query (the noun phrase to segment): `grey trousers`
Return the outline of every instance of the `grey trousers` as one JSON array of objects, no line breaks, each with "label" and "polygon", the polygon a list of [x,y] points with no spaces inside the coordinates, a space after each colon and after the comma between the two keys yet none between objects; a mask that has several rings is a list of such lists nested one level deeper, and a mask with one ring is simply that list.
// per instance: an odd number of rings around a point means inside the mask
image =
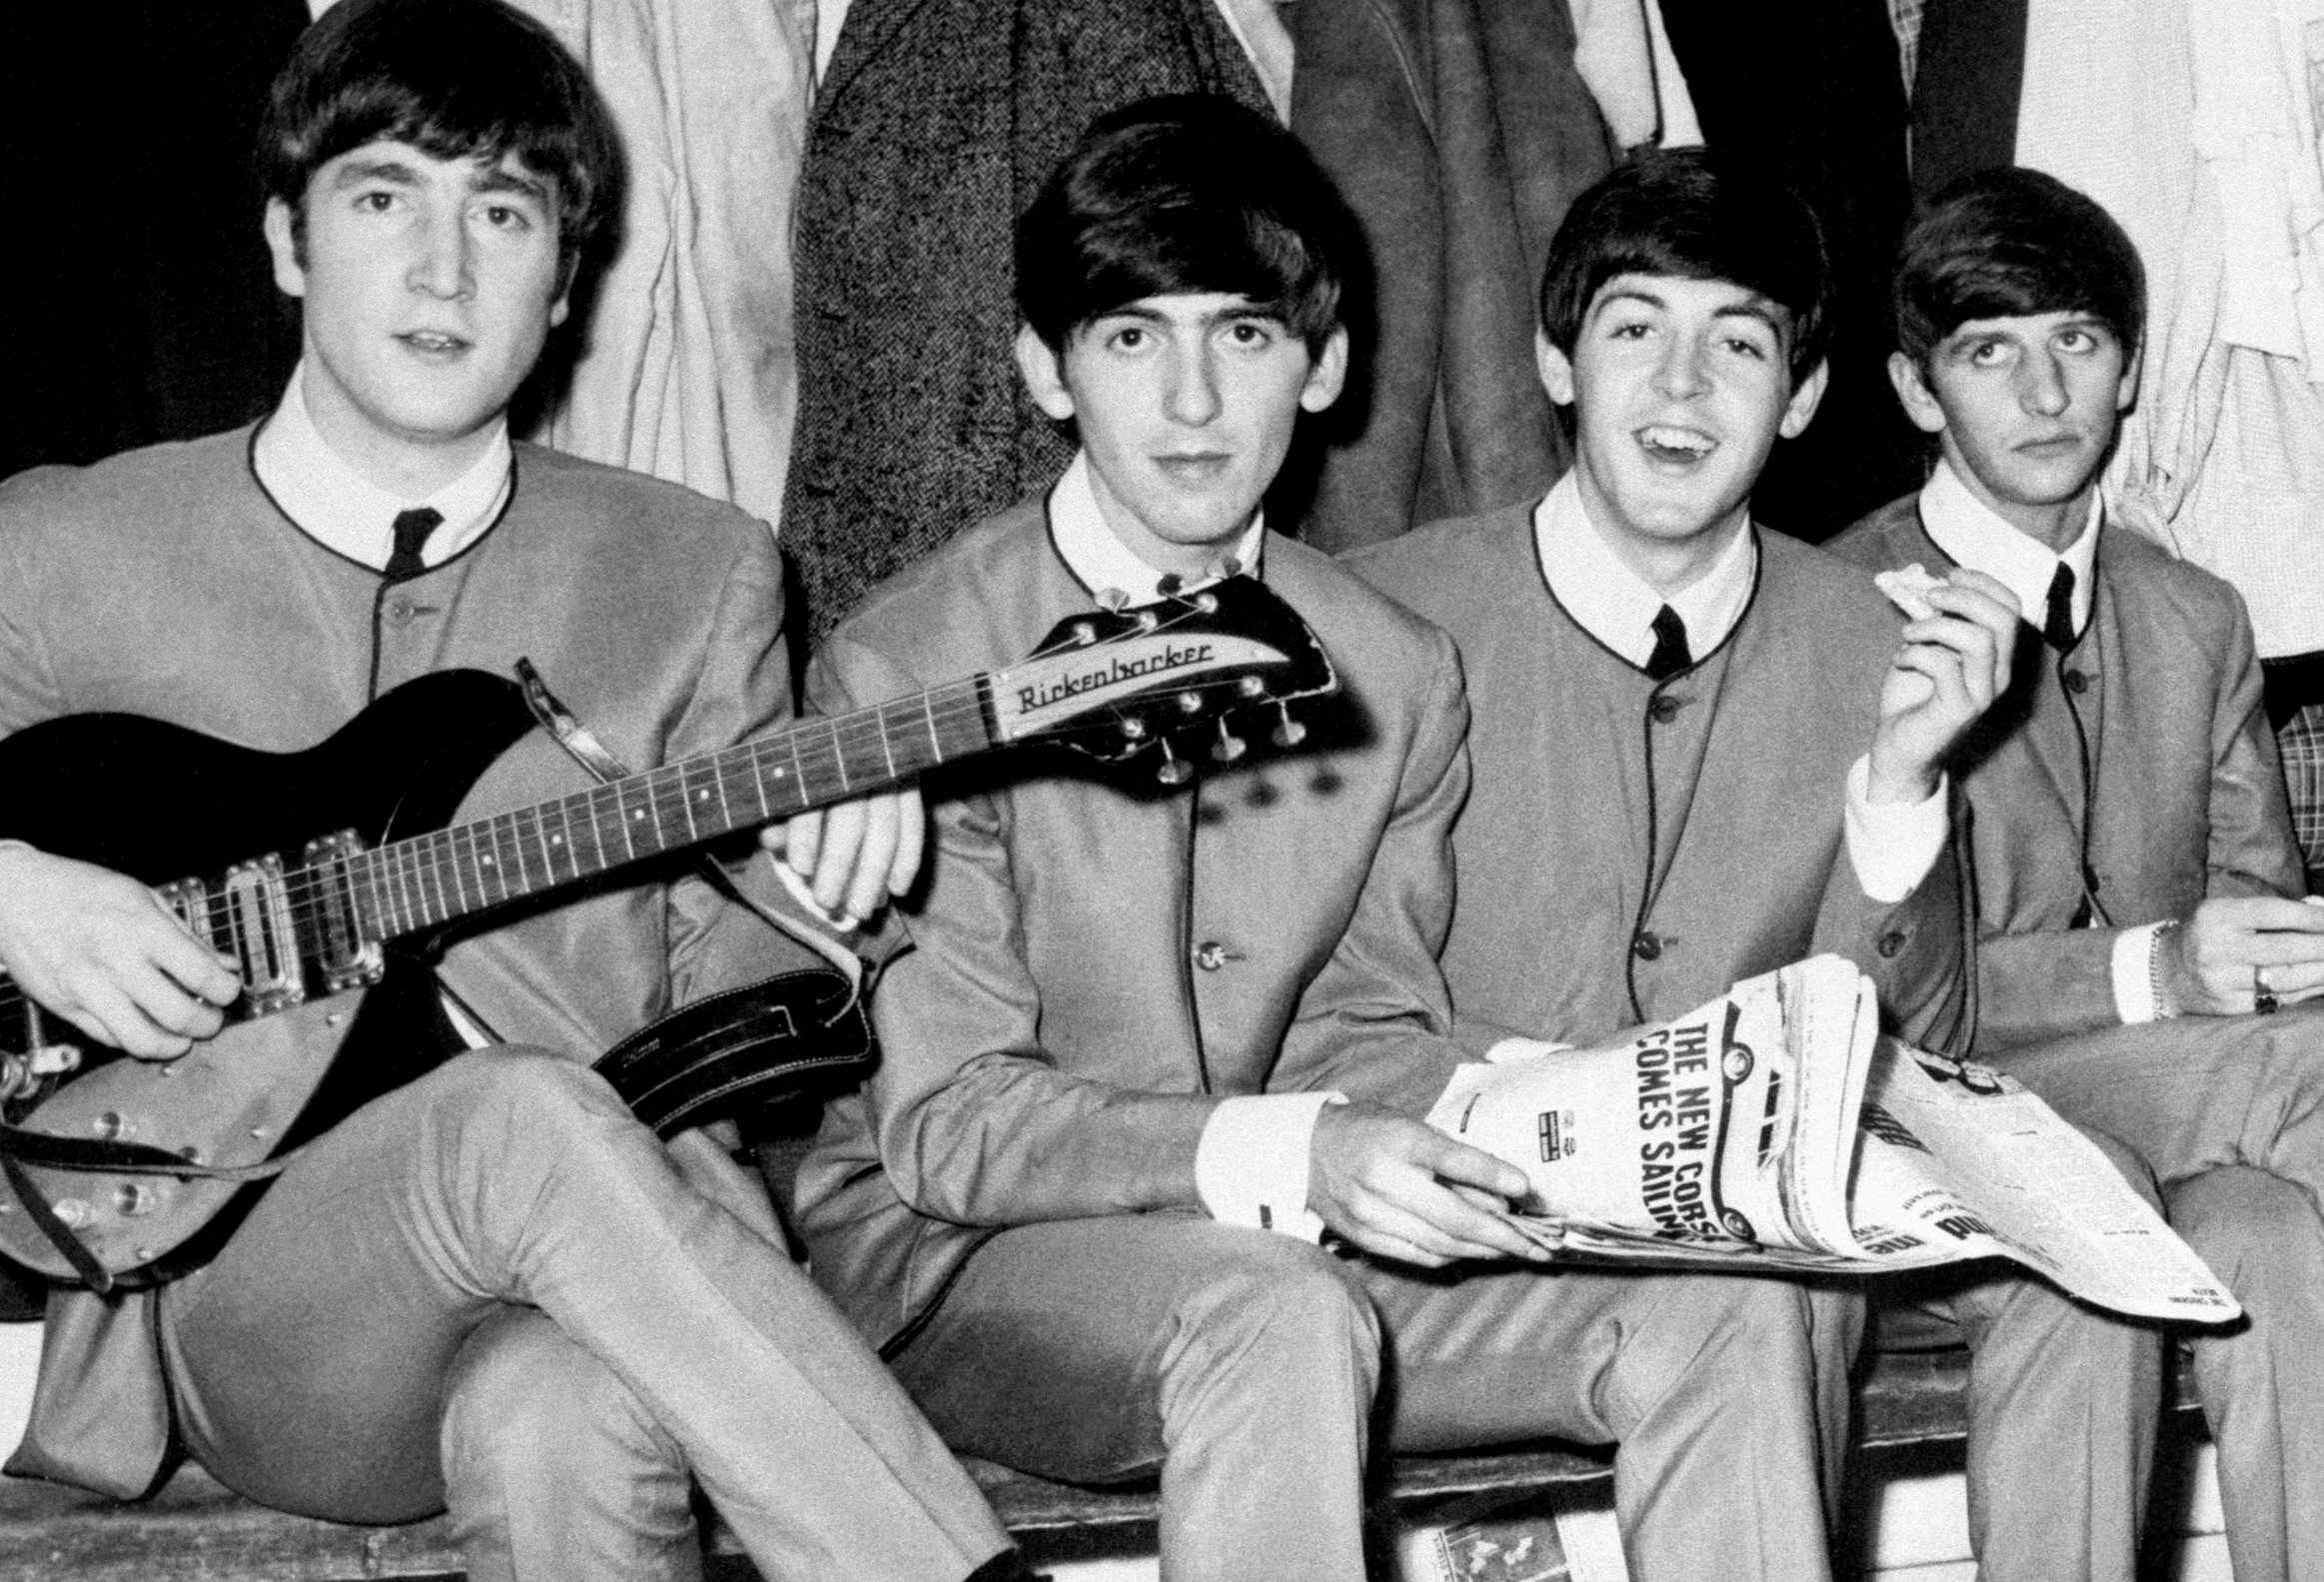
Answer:
[{"label": "grey trousers", "polygon": [[588,1068],[542,1051],[500,1047],[463,1056],[352,1115],[285,1171],[213,1264],[163,1293],[161,1334],[180,1425],[193,1455],[233,1489],[278,1508],[347,1521],[405,1521],[448,1506],[472,1579],[675,1579],[697,1577],[702,1564],[689,1501],[692,1474],[768,1577],[955,1582],[1009,1544],[980,1494],[875,1356],[768,1234],[712,1199]]},{"label": "grey trousers", "polygon": [[[1971,1351],[1966,1459],[1969,1526],[1980,1582],[2128,1582],[2135,1575],[2160,1407],[2164,1340],[2160,1329],[2080,1303],[2012,1264],[1992,1263],[1913,1277],[1914,1306],[1946,1322]],[[2146,1169],[2126,1145],[2093,1131],[2091,1137],[2152,1203],[2155,1196]]]},{"label": "grey trousers", "polygon": [[1005,1229],[975,1252],[933,1315],[893,1361],[947,1439],[963,1449],[1045,1475],[1097,1482],[1160,1472],[1162,1571],[1167,1582],[1352,1582],[1361,1577],[1362,1464],[1371,1431],[1395,1448],[1440,1449],[1551,1436],[1614,1444],[1616,1512],[1637,1582],[1814,1582],[1829,1575],[1823,1496],[1846,1432],[1847,1366],[1862,1324],[1858,1297],[1775,1280],[1469,1266],[1440,1276],[1339,1257],[1288,1239],[1186,1216],[1153,1214],[1056,1222]]},{"label": "grey trousers", "polygon": [[2170,1221],[2243,1303],[2248,1320],[2223,1331],[2198,1331],[2193,1341],[2194,1380],[2215,1440],[2230,1559],[2237,1582],[2324,1582],[2324,1008],[2303,1005],[2274,1016],[2193,1017],[2110,1029],[2008,1053],[1994,1059],[2071,1120],[2113,1134],[2139,1153],[2162,1181]]}]

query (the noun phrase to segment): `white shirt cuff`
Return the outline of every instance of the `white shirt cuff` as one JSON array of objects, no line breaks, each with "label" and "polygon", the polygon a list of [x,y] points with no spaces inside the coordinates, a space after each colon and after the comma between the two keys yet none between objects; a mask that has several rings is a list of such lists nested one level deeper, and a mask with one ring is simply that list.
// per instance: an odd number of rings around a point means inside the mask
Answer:
[{"label": "white shirt cuff", "polygon": [[1932,868],[1944,846],[1949,822],[1946,780],[1942,776],[1933,794],[1917,803],[1876,803],[1869,802],[1869,759],[1867,754],[1855,760],[1846,777],[1844,825],[1847,853],[1863,894],[1872,901],[1893,905],[1909,897]]},{"label": "white shirt cuff", "polygon": [[817,899],[809,882],[798,873],[782,855],[770,851],[767,855],[781,881],[795,902],[809,915],[837,933],[848,934],[862,927],[862,920],[824,907]]},{"label": "white shirt cuff", "polygon": [[1236,1096],[1223,1100],[1207,1120],[1196,1148],[1195,1185],[1202,1204],[1215,1221],[1294,1236],[1311,1243],[1319,1239],[1324,1224],[1307,1206],[1312,1131],[1322,1108],[1348,1101],[1341,1093],[1326,1091]]},{"label": "white shirt cuff", "polygon": [[2160,1008],[2155,1000],[2152,965],[2155,936],[2163,925],[2157,922],[2124,929],[2115,939],[2111,955],[2111,978],[2115,1004],[2120,1021],[2128,1025],[2158,1020]]},{"label": "white shirt cuff", "polygon": [[1498,1064],[1571,1050],[1575,1046],[1570,1043],[1519,1036],[1508,1036],[1493,1044],[1484,1054],[1484,1061],[1489,1064]]}]

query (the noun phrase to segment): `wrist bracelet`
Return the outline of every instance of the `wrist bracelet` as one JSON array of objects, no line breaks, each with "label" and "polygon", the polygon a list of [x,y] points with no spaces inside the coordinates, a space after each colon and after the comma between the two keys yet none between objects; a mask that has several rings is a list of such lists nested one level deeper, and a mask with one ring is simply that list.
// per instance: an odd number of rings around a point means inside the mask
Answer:
[{"label": "wrist bracelet", "polygon": [[2181,1014],[2181,1008],[2167,991],[2163,966],[2163,955],[2166,938],[2181,926],[2178,919],[2166,919],[2156,924],[2150,939],[2148,958],[2148,982],[2155,1019],[2171,1019]]}]

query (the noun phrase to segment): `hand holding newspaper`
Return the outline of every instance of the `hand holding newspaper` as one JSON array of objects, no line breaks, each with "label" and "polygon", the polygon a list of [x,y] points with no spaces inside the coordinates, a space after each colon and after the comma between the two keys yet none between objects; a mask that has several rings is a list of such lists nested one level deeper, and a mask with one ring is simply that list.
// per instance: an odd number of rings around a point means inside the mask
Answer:
[{"label": "hand holding newspaper", "polygon": [[1870,1274],[1994,1256],[2013,1258],[2082,1299],[2129,1314],[2197,1322],[2224,1322],[2242,1311],[2225,1287],[2088,1140],[2007,1076],[1881,1037],[1872,984],[1841,956],[1824,955],[1746,980],[1695,1012],[1641,1029],[1621,1044],[1462,1067],[1427,1118],[1439,1129],[1518,1165],[1533,1188],[1512,1218],[1530,1237],[1567,1257],[1654,1265]]}]

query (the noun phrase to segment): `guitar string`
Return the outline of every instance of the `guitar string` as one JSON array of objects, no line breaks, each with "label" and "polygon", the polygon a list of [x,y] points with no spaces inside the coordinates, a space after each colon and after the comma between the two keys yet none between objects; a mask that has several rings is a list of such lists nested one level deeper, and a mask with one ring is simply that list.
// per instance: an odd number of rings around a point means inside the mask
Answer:
[{"label": "guitar string", "polygon": [[[801,739],[817,736],[816,727],[825,727],[831,755],[839,760],[862,748],[867,737],[886,742],[895,735],[890,719],[902,720],[917,730],[957,723],[972,714],[982,716],[984,684],[1000,687],[1028,667],[1065,654],[1093,654],[1173,629],[1190,619],[1214,614],[1215,603],[1185,598],[1173,614],[1157,617],[1155,624],[1087,643],[1070,636],[1032,654],[1011,668],[937,688],[909,699],[893,700],[829,720],[796,722],[772,736],[649,771],[621,783],[447,829],[430,831],[358,853],[353,859],[367,867],[367,881],[381,887],[381,899],[394,910],[423,914],[436,908],[425,895],[425,880],[446,861],[463,860],[456,846],[463,833],[470,838],[469,860],[474,860],[479,830],[507,822],[510,834],[521,847],[528,836],[517,824],[528,816],[535,821],[529,836],[538,843],[546,817],[555,812],[570,835],[576,811],[589,821],[598,870],[634,857],[610,858],[610,844],[596,824],[601,812],[645,811],[653,816],[659,837],[662,813],[672,805],[662,798],[674,790],[681,799],[676,810],[684,810],[685,772],[712,773],[703,766],[717,759],[715,790],[732,805],[728,792],[739,784],[748,791],[763,787],[766,778],[756,772],[768,752],[787,750],[800,776],[806,773],[798,750]],[[299,922],[313,922],[322,909],[318,897],[341,893],[340,879],[318,875],[312,867],[302,867],[287,875],[282,892]],[[1148,695],[1159,701],[1221,685],[1216,679]],[[420,884],[417,900],[388,898],[384,887],[395,882]],[[577,871],[564,880],[556,877],[554,855],[544,855],[548,883],[517,892],[529,893],[583,876]],[[618,793],[618,786],[645,786],[643,809],[629,806]],[[231,896],[220,892],[207,898],[210,912],[231,904]],[[666,838],[646,856],[672,848]],[[464,894],[454,915],[469,909]],[[732,829],[760,820],[742,820],[729,825]],[[444,893],[440,875],[435,873],[439,897]]]},{"label": "guitar string", "polygon": [[[529,817],[535,822],[531,837],[537,841],[548,813],[579,806],[592,825],[590,834],[594,849],[586,852],[567,840],[574,859],[591,856],[591,874],[714,837],[691,833],[678,841],[668,840],[663,827],[663,811],[693,820],[686,791],[703,790],[708,783],[731,807],[730,790],[755,791],[765,780],[742,767],[742,759],[763,760],[770,750],[791,748],[789,735],[757,741],[643,774],[622,785],[649,783],[645,804],[626,803],[620,796],[603,796],[606,788],[442,830],[436,830],[354,853],[349,860],[371,868],[366,878],[349,883],[309,865],[286,871],[279,905],[300,935],[311,937],[316,923],[347,910],[339,902],[357,882],[372,887],[376,900],[369,910],[406,914],[413,926],[422,926],[440,906],[448,887],[437,873],[435,901],[426,896],[428,874],[418,870],[464,859],[457,846],[464,835],[470,844],[466,857],[472,864],[485,836],[479,832],[507,822],[507,830],[521,845],[528,836],[519,823]],[[594,826],[598,811],[650,812],[658,844],[641,855],[611,855],[612,841]],[[230,890],[204,887],[202,929],[215,949],[222,934],[231,941],[240,930],[238,896]],[[470,887],[456,878],[448,888],[459,904],[446,918],[590,876],[578,870],[560,879],[554,857],[543,856],[547,879],[538,885],[525,881],[517,888],[470,906],[464,892]],[[880,719],[844,717],[830,724],[829,738],[836,755],[888,734]],[[29,998],[11,979],[0,973],[0,1015],[12,1014],[30,1003]],[[1145,695],[1155,701],[1198,695],[1215,682],[1163,689]],[[948,712],[931,709],[907,708],[916,726],[945,722]],[[397,881],[417,888],[415,898],[399,900],[388,897],[386,888]],[[716,771],[715,783],[696,778],[691,786],[681,770],[692,765],[699,776]],[[949,707],[952,723],[980,710]],[[772,820],[742,819],[727,826],[729,831]],[[490,888],[480,870],[472,886],[481,894]],[[863,712],[864,716],[886,717],[888,705]],[[390,871],[401,862],[411,870],[400,874]],[[679,796],[675,804],[659,793],[674,792]],[[392,921],[391,917],[373,916],[374,924]],[[525,863],[520,861],[520,880],[526,880]],[[249,954],[236,942],[236,954]],[[1252,707],[1266,700],[1252,699]]]},{"label": "guitar string", "polygon": [[[761,814],[732,820],[727,830],[758,825],[777,817],[759,793],[769,778],[761,772],[774,758],[790,759],[794,785],[816,778],[808,760],[829,758],[845,784],[844,760],[862,756],[869,745],[893,739],[894,727],[869,719],[834,726],[802,752],[794,734],[764,739],[649,772],[617,784],[446,829],[429,831],[356,853],[351,860],[372,870],[368,876],[392,881],[425,879],[445,861],[470,862],[488,846],[540,844],[544,836],[565,841],[569,858],[542,857],[553,885],[582,875],[577,871],[560,879],[554,869],[587,857],[595,869],[633,859],[630,829],[650,829],[654,844],[639,858],[712,837],[689,829],[674,841],[668,832],[674,823],[695,824],[694,807],[705,792],[715,793],[730,811],[738,798],[762,801]],[[295,908],[304,908],[323,891],[337,892],[342,880],[307,866],[286,874],[282,892]],[[981,710],[909,708],[894,712],[915,733],[957,724]],[[1159,689],[1146,696],[1159,702],[1201,693],[1201,686]],[[399,910],[433,906],[423,894],[416,902],[390,901]],[[232,903],[231,893],[210,896],[213,912]],[[518,863],[521,879],[532,865],[529,856]],[[549,834],[553,818],[563,825],[563,834]],[[858,782],[889,781],[883,772]],[[623,830],[623,840],[613,840],[611,830]],[[600,819],[617,817],[610,830]],[[811,794],[805,806],[825,799]]]},{"label": "guitar string", "polygon": [[[844,758],[873,738],[885,744],[893,737],[892,718],[929,731],[983,713],[983,686],[989,682],[998,687],[1025,668],[1065,653],[1095,654],[1136,637],[1150,637],[1209,612],[1186,600],[1177,614],[1158,619],[1154,625],[1089,644],[1070,638],[1032,654],[1011,669],[933,689],[910,700],[894,700],[827,721],[796,722],[774,735],[647,772],[611,786],[352,853],[344,865],[364,864],[375,911],[403,912],[412,920],[397,933],[422,925],[446,894],[442,876],[437,872],[437,902],[427,900],[424,868],[462,859],[457,846],[465,834],[472,864],[486,830],[497,845],[502,822],[521,847],[527,837],[521,822],[532,819],[532,839],[539,841],[552,810],[565,820],[569,842],[574,810],[589,818],[596,873],[635,859],[635,848],[617,860],[596,821],[601,810],[651,813],[657,844],[647,857],[713,837],[692,833],[680,842],[669,841],[663,827],[664,791],[677,791],[674,810],[694,819],[685,792],[705,789],[702,780],[688,786],[688,771],[711,775],[723,807],[732,808],[731,790],[751,791],[765,807],[766,777],[755,772],[773,751],[790,756],[797,784],[807,775],[799,754],[800,738],[822,734],[845,784]],[[338,904],[356,885],[310,864],[286,872],[279,905],[292,922],[295,944],[310,936],[317,921],[348,909]],[[202,929],[215,949],[223,932],[246,959],[249,953],[238,938],[240,910],[232,890],[203,884]],[[520,889],[502,894],[502,902],[585,877],[579,870],[560,880],[553,855],[544,854],[545,883],[530,885],[520,856]],[[0,972],[0,1015],[38,1009],[14,980]],[[1153,702],[1196,695],[1221,683],[1214,678],[1146,694]],[[457,876],[453,885],[458,906],[446,918],[499,902],[487,899],[472,907]],[[417,902],[390,898],[387,888],[395,882],[418,886]],[[644,786],[644,808],[626,805],[618,788]],[[729,830],[772,819],[731,821]],[[393,917],[375,916],[368,920],[384,927]],[[476,887],[482,894],[488,887],[480,870]],[[1252,708],[1268,700],[1254,697],[1246,702]]]}]

